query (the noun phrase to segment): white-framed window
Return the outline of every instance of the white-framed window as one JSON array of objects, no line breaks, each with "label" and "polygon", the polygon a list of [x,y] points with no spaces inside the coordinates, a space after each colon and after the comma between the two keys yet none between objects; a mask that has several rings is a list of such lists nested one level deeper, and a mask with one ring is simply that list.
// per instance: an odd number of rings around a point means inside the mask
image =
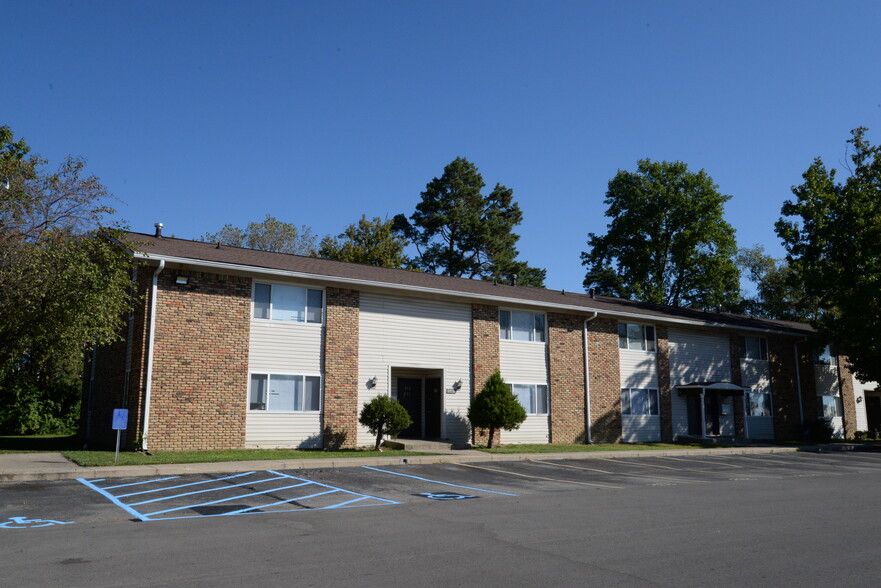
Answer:
[{"label": "white-framed window", "polygon": [[815,364],[820,365],[833,365],[833,357],[831,347],[829,344],[821,348],[814,349],[813,354],[813,360]]},{"label": "white-framed window", "polygon": [[634,416],[641,415],[646,415],[655,416],[659,415],[659,407],[658,390],[646,388],[621,388],[621,395],[622,414]]},{"label": "white-framed window", "polygon": [[547,385],[541,384],[508,384],[514,394],[525,410],[528,415],[544,415],[548,414],[548,389]]},{"label": "white-framed window", "polygon": [[278,284],[258,283],[254,283],[253,299],[253,318],[295,322],[316,323],[322,323],[323,295],[323,290]]},{"label": "white-framed window", "polygon": [[320,399],[321,379],[317,376],[312,376],[285,374],[266,374],[252,373],[250,377],[249,404],[249,410],[254,411],[283,412],[316,412],[320,410]]},{"label": "white-framed window", "polygon": [[520,341],[542,342],[546,341],[545,330],[545,315],[542,313],[536,313],[523,311],[505,310],[499,310],[500,339]]},{"label": "white-framed window", "polygon": [[739,336],[740,358],[745,359],[768,361],[768,350],[767,339],[763,337],[745,336]]},{"label": "white-framed window", "polygon": [[769,417],[772,416],[771,411],[771,396],[769,392],[762,392],[752,390],[748,392],[749,416]]},{"label": "white-framed window", "polygon": [[623,349],[649,351],[656,351],[655,332],[654,326],[649,325],[633,324],[618,322],[619,347]]},{"label": "white-framed window", "polygon": [[831,419],[842,416],[841,404],[839,396],[827,395],[818,395],[818,407],[820,418]]}]

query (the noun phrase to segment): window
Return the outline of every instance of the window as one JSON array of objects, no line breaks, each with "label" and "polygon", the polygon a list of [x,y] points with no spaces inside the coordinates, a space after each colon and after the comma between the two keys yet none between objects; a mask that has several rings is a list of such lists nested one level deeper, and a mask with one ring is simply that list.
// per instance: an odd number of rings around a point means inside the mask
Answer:
[{"label": "window", "polygon": [[508,384],[512,391],[528,414],[548,414],[548,400],[547,385],[523,384]]},{"label": "window", "polygon": [[619,346],[622,349],[649,351],[655,351],[655,330],[653,326],[647,325],[630,324],[618,322]]},{"label": "window", "polygon": [[740,358],[745,359],[761,360],[768,361],[768,350],[766,338],[747,336],[739,336]]},{"label": "window", "polygon": [[818,407],[821,418],[830,419],[842,416],[840,403],[839,401],[839,397],[830,395],[818,395]]},{"label": "window", "polygon": [[814,363],[820,365],[833,365],[833,359],[830,345],[826,345],[825,347],[818,349],[814,349],[813,355]]},{"label": "window", "polygon": [[320,410],[320,377],[314,376],[270,374],[252,374],[249,397],[249,409],[255,411],[315,412]]},{"label": "window", "polygon": [[621,388],[622,415],[659,415],[658,391],[655,389],[631,388]]},{"label": "window", "polygon": [[750,391],[748,392],[749,414],[750,416],[771,417],[771,400],[770,393]]},{"label": "window", "polygon": [[322,319],[323,295],[322,290],[308,289],[299,287],[275,284],[254,283],[254,318],[296,322],[321,323]]},{"label": "window", "polygon": [[510,340],[524,341],[545,342],[545,315],[540,313],[505,310],[499,310],[500,338]]}]

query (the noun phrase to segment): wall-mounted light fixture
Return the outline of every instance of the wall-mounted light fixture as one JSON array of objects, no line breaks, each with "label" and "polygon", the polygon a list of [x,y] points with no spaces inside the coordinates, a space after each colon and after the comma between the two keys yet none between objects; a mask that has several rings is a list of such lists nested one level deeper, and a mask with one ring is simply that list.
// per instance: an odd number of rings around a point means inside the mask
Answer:
[{"label": "wall-mounted light fixture", "polygon": [[452,384],[452,388],[457,391],[461,388],[463,384],[461,379],[458,380]]},{"label": "wall-mounted light fixture", "polygon": [[377,384],[377,377],[375,376],[371,378],[366,382],[368,388],[372,388],[376,386]]},{"label": "wall-mounted light fixture", "polygon": [[861,403],[863,401],[863,397],[861,396],[860,396],[856,398],[856,402],[859,403]]},{"label": "wall-mounted light fixture", "polygon": [[186,285],[188,284],[189,276],[179,275],[176,278],[176,284],[181,285]]}]

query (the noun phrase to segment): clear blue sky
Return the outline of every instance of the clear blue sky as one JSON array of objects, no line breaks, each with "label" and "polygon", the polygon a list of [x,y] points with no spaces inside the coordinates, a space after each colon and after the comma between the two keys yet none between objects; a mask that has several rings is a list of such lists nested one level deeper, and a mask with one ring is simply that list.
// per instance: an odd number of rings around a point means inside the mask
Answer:
[{"label": "clear blue sky", "polygon": [[741,245],[763,244],[774,256],[784,254],[772,228],[782,204],[816,155],[833,166],[845,161],[850,128],[868,125],[870,141],[881,143],[881,3],[872,1],[804,2],[553,2],[477,1],[249,2],[5,1],[2,8],[4,48],[1,53],[0,121],[55,163],[67,154],[86,156],[89,168],[120,198],[119,215],[136,231],[152,232],[154,222],[163,221],[168,234],[191,239],[230,223],[242,226],[269,213],[285,221],[309,225],[320,235],[338,232],[361,216],[411,214],[425,185],[458,155],[476,163],[490,187],[499,181],[512,189],[525,214],[519,246],[523,260],[548,270],[547,287],[580,292],[584,272],[579,259],[588,232],[605,232],[603,200],[608,180],[620,169],[633,170],[639,158],[682,160],[694,170],[704,168],[731,199],[725,211]]}]

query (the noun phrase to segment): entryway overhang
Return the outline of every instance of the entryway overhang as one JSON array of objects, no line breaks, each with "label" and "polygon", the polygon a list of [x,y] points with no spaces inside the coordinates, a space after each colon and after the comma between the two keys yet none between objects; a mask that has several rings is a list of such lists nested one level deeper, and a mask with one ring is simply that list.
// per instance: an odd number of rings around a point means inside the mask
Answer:
[{"label": "entryway overhang", "polygon": [[708,392],[718,396],[741,396],[743,405],[743,416],[744,436],[749,439],[749,431],[747,415],[748,413],[746,391],[747,393],[750,389],[725,381],[708,381],[704,382],[693,382],[681,385],[675,386],[680,396],[700,396],[701,439],[707,439],[706,412],[705,399]]}]

